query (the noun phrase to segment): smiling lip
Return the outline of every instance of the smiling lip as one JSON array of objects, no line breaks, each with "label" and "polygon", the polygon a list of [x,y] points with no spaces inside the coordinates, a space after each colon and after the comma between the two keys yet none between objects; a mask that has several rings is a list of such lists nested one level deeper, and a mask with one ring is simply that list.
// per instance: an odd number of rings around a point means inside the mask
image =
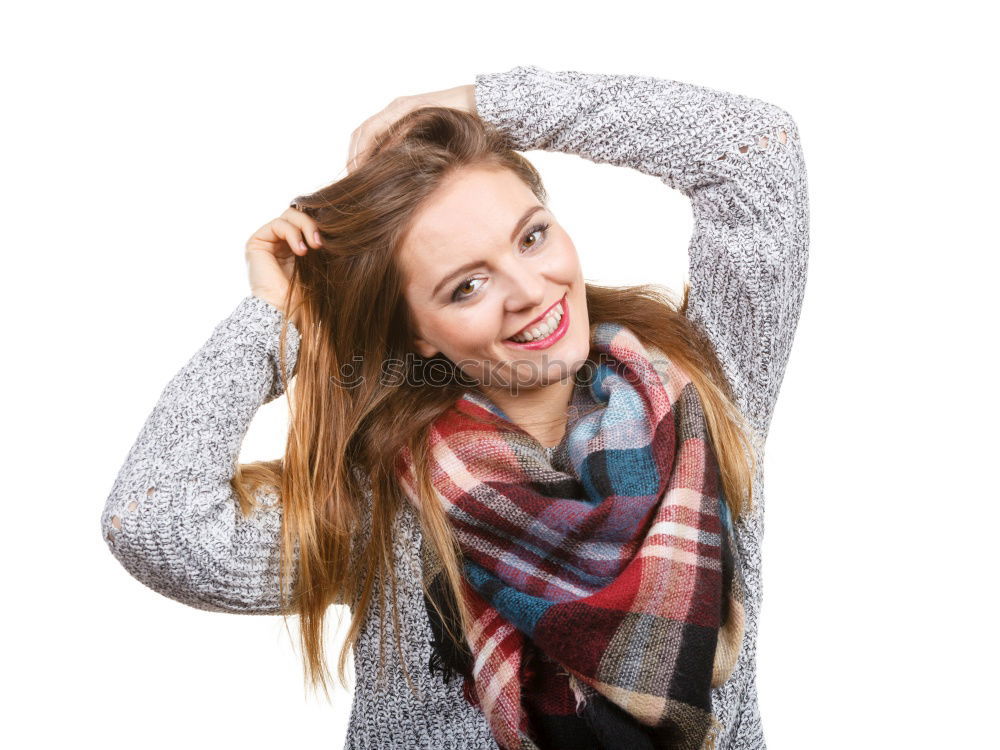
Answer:
[{"label": "smiling lip", "polygon": [[526,342],[515,342],[508,338],[504,340],[505,344],[515,348],[533,350],[546,348],[550,346],[560,339],[565,333],[569,326],[569,312],[565,295],[559,301],[543,313],[543,315],[524,328],[528,329],[536,323],[542,320],[558,305],[562,305],[563,315],[556,329],[550,334],[544,338]]}]

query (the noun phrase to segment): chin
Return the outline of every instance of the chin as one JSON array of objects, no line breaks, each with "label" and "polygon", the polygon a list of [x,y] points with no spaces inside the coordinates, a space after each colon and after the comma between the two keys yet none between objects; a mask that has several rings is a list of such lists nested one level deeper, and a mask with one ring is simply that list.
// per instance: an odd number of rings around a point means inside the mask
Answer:
[{"label": "chin", "polygon": [[590,349],[590,343],[589,338],[580,338],[568,344],[565,351],[553,356],[551,360],[549,371],[547,374],[551,376],[553,382],[565,378],[572,378],[584,365],[588,357]]}]

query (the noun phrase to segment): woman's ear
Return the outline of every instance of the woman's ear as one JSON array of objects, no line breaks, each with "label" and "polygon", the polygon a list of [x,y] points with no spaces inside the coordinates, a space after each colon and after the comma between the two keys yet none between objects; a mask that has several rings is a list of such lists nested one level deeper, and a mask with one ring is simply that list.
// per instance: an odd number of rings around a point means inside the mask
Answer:
[{"label": "woman's ear", "polygon": [[414,347],[421,356],[428,359],[439,353],[439,350],[434,347],[420,337],[416,337],[414,340]]}]

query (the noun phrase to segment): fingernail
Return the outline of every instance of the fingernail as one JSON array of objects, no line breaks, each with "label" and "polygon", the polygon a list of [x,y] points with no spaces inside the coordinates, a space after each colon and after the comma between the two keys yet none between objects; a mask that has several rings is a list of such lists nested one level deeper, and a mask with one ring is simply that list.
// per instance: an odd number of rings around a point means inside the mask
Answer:
[{"label": "fingernail", "polygon": [[300,240],[299,245],[299,247],[302,251],[307,252],[308,250],[307,246],[305,242]]},{"label": "fingernail", "polygon": [[321,237],[319,232],[318,231],[314,231],[314,239],[317,245],[321,245],[322,243]]}]

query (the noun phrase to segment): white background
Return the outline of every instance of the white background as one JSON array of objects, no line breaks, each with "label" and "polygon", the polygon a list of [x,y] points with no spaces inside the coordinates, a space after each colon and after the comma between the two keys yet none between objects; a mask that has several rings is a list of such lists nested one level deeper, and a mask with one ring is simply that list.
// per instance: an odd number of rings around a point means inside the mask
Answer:
[{"label": "white background", "polygon": [[[8,327],[3,366],[5,491],[4,745],[49,748],[84,742],[103,748],[342,746],[352,695],[338,691],[332,706],[303,688],[294,620],[214,614],[184,607],[143,587],[116,563],[99,531],[100,512],[122,461],[163,387],[248,292],[242,246],[254,230],[283,211],[291,198],[342,177],[351,130],[394,98],[473,82],[473,75],[530,63],[553,70],[649,74],[746,94],[778,104],[796,118],[806,156],[811,202],[811,258],[804,310],[768,441],[764,600],[758,653],[760,706],[771,749],[991,746],[986,719],[995,707],[992,533],[997,523],[995,380],[998,164],[996,59],[987,58],[990,24],[967,3],[628,3],[223,3],[7,3],[0,19],[4,316]],[[655,280],[680,289],[692,223],[688,199],[650,176],[564,154],[530,152],[593,281],[627,283]],[[284,446],[284,398],[262,408],[245,441],[243,461],[279,456]],[[340,647],[331,622],[331,655]]]}]

